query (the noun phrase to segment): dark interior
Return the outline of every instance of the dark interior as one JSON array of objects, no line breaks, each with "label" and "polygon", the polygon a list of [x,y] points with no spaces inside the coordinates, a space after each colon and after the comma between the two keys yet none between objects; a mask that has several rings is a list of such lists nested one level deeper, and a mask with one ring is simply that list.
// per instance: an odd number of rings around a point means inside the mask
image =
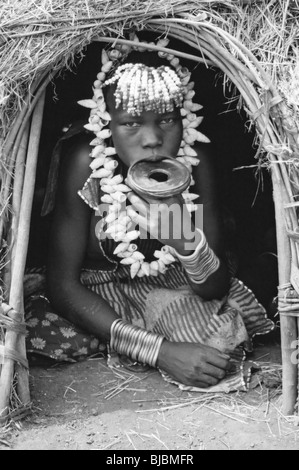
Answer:
[{"label": "dark interior", "polygon": [[[236,253],[238,261],[237,277],[244,281],[256,294],[259,301],[267,307],[276,293],[277,283],[277,264],[276,257],[267,253],[276,253],[275,220],[270,173],[265,167],[257,170],[255,156],[257,149],[255,143],[255,128],[249,129],[249,122],[244,112],[236,110],[238,101],[234,99],[234,87],[223,87],[223,75],[215,68],[208,68],[204,65],[181,60],[193,73],[197,97],[195,101],[203,105],[204,119],[200,130],[209,136],[213,144],[218,178],[219,194],[224,216],[228,247]],[[86,49],[84,59],[78,58],[72,72],[65,71],[48,87],[40,147],[27,263],[28,267],[44,265],[47,251],[47,239],[52,216],[41,217],[40,213],[46,186],[49,164],[54,145],[62,134],[62,128],[77,119],[88,120],[88,111],[77,104],[78,100],[92,97],[92,85],[101,65],[101,43],[92,43]],[[170,47],[194,54],[194,50],[179,41],[171,40]]]}]

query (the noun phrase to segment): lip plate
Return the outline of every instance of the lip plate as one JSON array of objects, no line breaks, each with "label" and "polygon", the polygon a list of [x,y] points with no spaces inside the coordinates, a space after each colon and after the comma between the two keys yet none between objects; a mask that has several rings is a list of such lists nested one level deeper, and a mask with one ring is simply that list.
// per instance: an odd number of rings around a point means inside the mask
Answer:
[{"label": "lip plate", "polygon": [[[157,199],[166,198],[181,193],[189,186],[191,179],[190,172],[186,166],[172,157],[161,156],[153,160],[145,159],[137,161],[130,166],[128,170],[127,179],[129,186],[138,194],[142,196],[150,196]],[[159,171],[167,176],[166,180],[162,181],[158,181],[149,176],[155,172],[159,172]]]}]

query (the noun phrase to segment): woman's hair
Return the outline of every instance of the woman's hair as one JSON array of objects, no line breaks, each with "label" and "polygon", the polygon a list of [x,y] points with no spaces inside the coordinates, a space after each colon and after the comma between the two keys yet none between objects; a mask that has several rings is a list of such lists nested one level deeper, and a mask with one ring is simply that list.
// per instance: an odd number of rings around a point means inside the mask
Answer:
[{"label": "woman's hair", "polygon": [[159,113],[163,113],[171,111],[175,108],[181,107],[183,102],[183,93],[181,81],[175,69],[166,58],[159,56],[156,52],[150,51],[132,51],[122,60],[116,61],[115,65],[106,76],[105,82],[103,84],[103,92],[106,103],[113,92],[116,108],[121,105],[128,113],[138,115],[144,110],[151,110]]}]

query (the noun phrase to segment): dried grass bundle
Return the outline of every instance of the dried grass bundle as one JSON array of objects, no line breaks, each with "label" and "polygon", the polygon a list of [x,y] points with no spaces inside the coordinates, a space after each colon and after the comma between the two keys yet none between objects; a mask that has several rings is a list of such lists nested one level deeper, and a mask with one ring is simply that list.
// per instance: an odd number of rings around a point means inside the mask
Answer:
[{"label": "dried grass bundle", "polygon": [[[267,166],[272,173],[277,227],[280,287],[291,286],[291,269],[298,268],[298,231],[297,198],[299,186],[298,172],[299,72],[298,64],[299,2],[290,0],[229,0],[225,1],[201,0],[184,2],[177,0],[55,0],[49,1],[0,0],[0,129],[0,177],[1,181],[0,200],[1,279],[3,300],[9,303],[17,312],[22,312],[22,278],[24,273],[30,216],[45,90],[55,75],[73,67],[75,57],[83,57],[85,47],[93,41],[111,42],[128,40],[128,31],[145,30],[176,38],[193,49],[193,55],[178,51],[178,55],[219,68],[222,73],[224,84],[233,84],[239,96],[239,105],[244,108],[257,133],[256,140],[259,146],[256,157],[259,163]],[[297,396],[297,365],[290,362],[290,340],[295,339],[298,331],[296,316],[284,315],[281,319],[283,362],[286,373],[284,383],[285,413],[292,414]],[[12,380],[14,364],[8,360],[9,366],[5,363],[1,372],[1,383]],[[0,410],[7,408],[8,396],[0,396]],[[14,337],[13,344],[24,354],[19,338]],[[5,343],[13,333],[7,330]],[[23,167],[26,162],[26,172],[15,171]],[[21,211],[23,216],[21,221],[19,215]],[[26,389],[26,373],[24,383]]]}]

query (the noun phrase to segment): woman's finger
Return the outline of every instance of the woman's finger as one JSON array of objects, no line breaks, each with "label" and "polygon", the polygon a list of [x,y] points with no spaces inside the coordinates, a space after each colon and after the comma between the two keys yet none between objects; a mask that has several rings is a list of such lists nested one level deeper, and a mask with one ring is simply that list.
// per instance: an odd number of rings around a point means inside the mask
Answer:
[{"label": "woman's finger", "polygon": [[132,220],[135,224],[147,231],[148,227],[147,218],[137,212],[133,207],[134,206],[127,206],[127,213]]},{"label": "woman's finger", "polygon": [[203,371],[205,375],[210,376],[216,379],[220,380],[224,378],[226,374],[226,369],[216,367],[210,364],[206,364],[206,365],[202,367],[202,371]]},{"label": "woman's finger", "polygon": [[200,380],[200,382],[204,383],[207,386],[214,386],[218,384],[222,377],[221,378],[217,378],[206,374],[202,374]]},{"label": "woman's finger", "polygon": [[131,193],[128,195],[128,199],[136,211],[137,211],[145,216],[147,212],[147,203],[137,196],[136,194]]}]

